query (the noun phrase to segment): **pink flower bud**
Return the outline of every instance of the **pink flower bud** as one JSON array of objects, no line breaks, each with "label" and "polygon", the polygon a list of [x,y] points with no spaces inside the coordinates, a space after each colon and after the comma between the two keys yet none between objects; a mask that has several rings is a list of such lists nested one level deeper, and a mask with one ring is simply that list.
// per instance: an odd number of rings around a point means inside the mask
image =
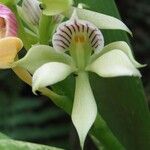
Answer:
[{"label": "pink flower bud", "polygon": [[14,14],[9,8],[2,4],[0,4],[0,38],[8,37],[13,36],[17,36],[17,28],[18,30],[17,26],[17,22],[16,18]]}]

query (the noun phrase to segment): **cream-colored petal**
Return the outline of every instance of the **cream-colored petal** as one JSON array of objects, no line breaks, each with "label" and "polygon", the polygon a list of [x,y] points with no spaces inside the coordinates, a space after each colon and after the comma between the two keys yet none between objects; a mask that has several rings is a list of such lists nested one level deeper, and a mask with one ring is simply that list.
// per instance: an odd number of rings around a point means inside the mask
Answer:
[{"label": "cream-colored petal", "polygon": [[0,40],[0,68],[10,68],[12,63],[13,63],[16,56],[18,52],[22,49],[23,45],[22,41],[18,38],[14,37],[6,37],[8,38],[4,38]]},{"label": "cream-colored petal", "polygon": [[65,63],[70,65],[72,64],[72,60],[70,56],[64,53],[59,53],[55,51],[55,49],[49,46],[45,45],[36,45],[29,49],[29,50],[25,56],[26,57],[24,57],[15,63],[18,66],[20,66],[26,69],[32,74],[40,67],[46,63],[51,62],[60,62]]},{"label": "cream-colored petal", "polygon": [[141,77],[141,75],[140,73],[135,67],[129,58],[123,51],[116,49],[111,51],[110,51],[104,54],[97,59],[91,64],[87,67],[87,70],[90,71],[97,73],[99,76],[104,77],[109,77],[126,76],[136,76]]},{"label": "cream-colored petal", "polygon": [[93,54],[91,58],[91,62],[92,62],[99,57],[106,53],[115,49],[118,49],[124,52],[129,58],[136,68],[140,68],[145,66],[145,65],[138,63],[135,59],[132,53],[132,51],[128,44],[126,42],[122,41],[116,41],[118,42],[114,42],[107,45],[102,49],[103,50],[98,52],[100,53],[97,53]]},{"label": "cream-colored petal", "polygon": [[72,68],[70,66],[63,63],[55,62],[50,62],[48,63],[47,63],[43,65],[38,69],[37,69],[33,75],[32,85],[32,89],[34,93],[39,89],[47,86],[52,85],[63,80],[70,74],[73,72]]}]

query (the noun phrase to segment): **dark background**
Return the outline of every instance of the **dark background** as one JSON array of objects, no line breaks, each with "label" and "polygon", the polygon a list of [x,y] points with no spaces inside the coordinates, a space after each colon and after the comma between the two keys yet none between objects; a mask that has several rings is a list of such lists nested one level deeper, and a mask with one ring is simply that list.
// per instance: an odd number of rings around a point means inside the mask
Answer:
[{"label": "dark background", "polygon": [[[0,131],[6,134],[15,139],[24,140],[44,144],[53,145],[71,150],[70,146],[75,150],[80,149],[75,145],[78,145],[78,139],[75,131],[71,123],[70,117],[54,105],[48,98],[40,96],[34,96],[31,91],[31,88],[23,83],[16,77],[12,71],[8,70],[1,70],[0,77]],[[146,96],[150,102],[150,79],[149,81],[150,73],[150,18],[150,0],[116,0],[119,10],[123,20],[135,35],[131,41],[136,59],[140,62],[149,65],[141,70],[143,76],[142,78],[144,87],[146,92]],[[87,142],[87,150],[96,150],[93,145],[90,139],[85,142]]]}]

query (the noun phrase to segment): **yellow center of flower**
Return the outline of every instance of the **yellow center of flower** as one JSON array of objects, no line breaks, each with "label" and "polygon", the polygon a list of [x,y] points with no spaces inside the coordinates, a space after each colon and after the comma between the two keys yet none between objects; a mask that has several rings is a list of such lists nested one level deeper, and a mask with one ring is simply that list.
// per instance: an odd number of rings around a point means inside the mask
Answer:
[{"label": "yellow center of flower", "polygon": [[75,35],[74,38],[74,42],[77,43],[84,43],[86,40],[84,36],[85,35]]}]

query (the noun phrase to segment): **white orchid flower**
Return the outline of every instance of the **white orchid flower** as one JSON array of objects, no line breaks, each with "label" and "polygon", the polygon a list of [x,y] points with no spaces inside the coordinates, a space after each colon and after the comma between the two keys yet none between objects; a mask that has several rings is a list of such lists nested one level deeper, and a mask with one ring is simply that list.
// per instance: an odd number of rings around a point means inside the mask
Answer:
[{"label": "white orchid flower", "polygon": [[[53,37],[53,48],[49,46],[41,45],[35,46],[31,48],[25,57],[16,63],[16,64],[28,69],[33,75],[32,89],[34,93],[39,89],[51,85],[55,84],[63,80],[68,77],[71,73],[75,73],[77,75],[76,80],[76,85],[74,97],[74,101],[71,118],[76,129],[78,133],[82,149],[84,144],[85,139],[89,131],[95,120],[97,113],[97,107],[93,93],[90,84],[88,76],[88,72],[93,72],[97,74],[101,77],[135,76],[141,77],[141,75],[137,68],[142,67],[134,58],[131,51],[130,47],[125,42],[121,41],[115,42],[108,45],[104,47],[104,39],[103,35],[96,25],[105,29],[120,29],[125,30],[129,32],[129,29],[120,21],[116,19],[109,16],[100,15],[102,19],[100,23],[98,20],[92,23],[91,22],[79,19],[75,10],[73,14],[69,21],[64,22],[58,26],[57,30]],[[80,17],[87,17],[82,15],[82,10],[77,7],[77,13],[80,13]],[[64,52],[68,51],[69,55]],[[107,21],[108,17],[110,19]],[[109,25],[106,23],[109,22]]]}]

